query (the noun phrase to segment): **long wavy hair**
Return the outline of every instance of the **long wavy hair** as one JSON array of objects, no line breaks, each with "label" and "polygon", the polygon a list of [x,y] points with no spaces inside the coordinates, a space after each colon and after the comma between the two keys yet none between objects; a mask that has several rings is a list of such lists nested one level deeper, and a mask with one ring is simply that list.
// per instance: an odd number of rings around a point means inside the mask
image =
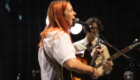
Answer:
[{"label": "long wavy hair", "polygon": [[[100,19],[96,17],[90,17],[85,23],[89,25],[90,25],[94,22],[97,24],[99,32],[101,32],[105,29],[104,28]],[[86,34],[87,34],[87,30],[86,27],[83,27],[83,29],[85,33]]]},{"label": "long wavy hair", "polygon": [[68,3],[70,2],[68,1],[52,1],[49,6],[48,9],[47,13],[49,22],[48,26],[47,24],[45,28],[40,34],[41,38],[41,40],[38,46],[39,46],[39,50],[43,45],[43,41],[45,37],[46,39],[46,35],[50,32],[57,30],[59,31],[53,36],[53,37],[60,31],[64,31],[65,33],[69,34],[69,28],[65,21],[64,16],[64,12],[66,8]]}]

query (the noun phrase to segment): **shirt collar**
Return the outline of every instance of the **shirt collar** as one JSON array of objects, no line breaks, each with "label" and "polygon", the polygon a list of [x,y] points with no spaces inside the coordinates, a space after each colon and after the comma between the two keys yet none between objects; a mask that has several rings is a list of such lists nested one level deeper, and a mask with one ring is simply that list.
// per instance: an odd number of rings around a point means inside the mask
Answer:
[{"label": "shirt collar", "polygon": [[[88,45],[89,41],[88,42],[87,35],[84,39],[84,44],[83,42],[84,45]],[[96,43],[98,38],[96,36],[95,38],[91,43],[92,45],[96,45]]]},{"label": "shirt collar", "polygon": [[92,45],[96,45],[97,41],[97,37],[95,37],[95,38],[91,43]]}]

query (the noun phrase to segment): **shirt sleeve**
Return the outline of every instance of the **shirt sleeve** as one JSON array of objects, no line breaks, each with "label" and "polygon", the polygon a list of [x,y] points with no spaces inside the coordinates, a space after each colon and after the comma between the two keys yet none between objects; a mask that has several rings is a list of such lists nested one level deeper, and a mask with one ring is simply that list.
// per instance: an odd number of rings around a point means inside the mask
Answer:
[{"label": "shirt sleeve", "polygon": [[[106,59],[110,58],[110,55],[107,47],[105,45],[104,48],[104,54],[103,54],[105,58]],[[110,62],[113,67],[113,62],[111,60]]]},{"label": "shirt sleeve", "polygon": [[62,67],[63,65],[63,63],[69,59],[72,58],[76,58],[75,54],[75,50],[70,39],[69,35],[65,33],[64,33],[61,35],[57,34],[60,36],[56,36],[54,41],[53,45],[52,45],[54,49],[53,48],[54,52],[53,51],[54,54],[53,55],[56,60],[61,64]]},{"label": "shirt sleeve", "polygon": [[[102,54],[104,54],[97,58],[99,59],[96,61],[98,61],[97,64],[102,63],[104,59],[108,59],[110,56],[108,49],[105,45],[101,45],[101,48],[105,50],[104,51]],[[97,68],[99,77],[100,76],[102,76],[106,73],[105,72],[103,68],[103,66],[99,66],[101,67]],[[110,62],[113,67],[113,62],[111,60]]]}]

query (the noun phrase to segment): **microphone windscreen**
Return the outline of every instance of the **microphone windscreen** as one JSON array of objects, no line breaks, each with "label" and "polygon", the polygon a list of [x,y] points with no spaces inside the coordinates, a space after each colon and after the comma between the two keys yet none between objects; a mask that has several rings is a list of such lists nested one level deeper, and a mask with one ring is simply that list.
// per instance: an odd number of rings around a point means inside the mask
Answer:
[{"label": "microphone windscreen", "polygon": [[74,21],[76,23],[78,23],[79,19],[77,18],[75,18]]}]

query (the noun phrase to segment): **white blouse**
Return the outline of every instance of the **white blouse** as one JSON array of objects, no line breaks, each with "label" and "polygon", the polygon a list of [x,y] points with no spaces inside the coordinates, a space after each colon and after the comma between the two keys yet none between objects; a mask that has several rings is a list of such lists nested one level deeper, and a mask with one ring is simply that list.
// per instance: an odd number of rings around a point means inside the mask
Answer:
[{"label": "white blouse", "polygon": [[[44,40],[44,48],[45,50],[50,52],[50,53],[58,62],[62,67],[63,65],[63,63],[69,59],[72,58],[76,58],[75,53],[75,49],[70,39],[69,35],[63,32],[64,31],[57,32],[59,31],[55,31],[51,32],[47,34],[45,39]],[[43,47],[39,50],[38,55],[38,59],[41,70],[41,79],[44,80],[50,80],[53,74],[53,70],[50,65],[48,61],[47,61],[43,51]],[[55,33],[58,32],[57,34]],[[56,34],[55,36],[53,35]]]}]

